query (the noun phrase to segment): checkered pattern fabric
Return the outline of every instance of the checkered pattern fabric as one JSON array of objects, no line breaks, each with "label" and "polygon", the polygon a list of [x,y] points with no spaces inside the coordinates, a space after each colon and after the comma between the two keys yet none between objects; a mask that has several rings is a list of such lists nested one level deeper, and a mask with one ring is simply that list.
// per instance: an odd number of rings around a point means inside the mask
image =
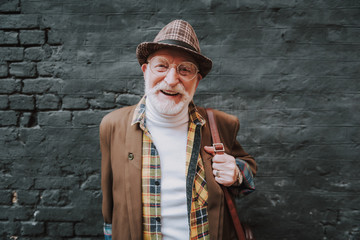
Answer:
[{"label": "checkered pattern fabric", "polygon": [[233,190],[233,194],[238,195],[247,195],[251,193],[256,190],[255,189],[254,178],[251,170],[249,165],[244,161],[240,159],[236,158],[236,163],[243,177],[243,181],[240,187],[233,187],[232,190]]},{"label": "checkered pattern fabric", "polygon": [[[205,177],[205,172],[202,160],[199,153],[197,160],[196,171],[194,178],[194,185],[192,191],[192,196],[190,216],[190,239],[209,239],[207,209],[208,192]],[[192,147],[193,149],[196,130],[196,125],[194,122],[190,122],[188,134],[187,153],[187,159],[191,159]],[[189,167],[190,161],[187,161],[187,172],[189,172]]]},{"label": "checkered pattern fabric", "polygon": [[103,229],[104,231],[104,239],[107,240],[112,240],[112,224],[110,224],[104,223]]},{"label": "checkered pattern fabric", "polygon": [[[143,225],[143,239],[161,239],[161,170],[159,155],[151,139],[151,135],[146,127],[145,114],[145,98],[143,98],[136,108],[132,124],[138,123],[143,132],[142,180]],[[200,139],[199,135],[201,126],[206,122],[196,110],[194,105],[190,104],[189,109],[190,117],[186,153],[186,176],[189,181],[187,185],[191,186],[190,194],[190,200],[188,197],[189,214],[188,212],[190,227],[190,239],[209,239],[207,209],[207,203],[208,195],[203,164],[199,153],[199,149],[194,149],[194,146],[200,146]],[[191,171],[195,168],[195,172]]]},{"label": "checkered pattern fabric", "polygon": [[143,215],[143,232],[144,240],[151,239],[161,239],[161,175],[160,160],[159,155],[154,145],[151,140],[150,135],[144,131],[143,136],[143,145],[142,168],[142,193]]},{"label": "checkered pattern fabric", "polygon": [[160,42],[164,40],[174,40],[184,42],[191,46],[192,47],[198,52],[200,52],[200,46],[194,30],[186,21],[180,20],[174,20],[174,21],[164,27],[155,38],[153,42]]}]

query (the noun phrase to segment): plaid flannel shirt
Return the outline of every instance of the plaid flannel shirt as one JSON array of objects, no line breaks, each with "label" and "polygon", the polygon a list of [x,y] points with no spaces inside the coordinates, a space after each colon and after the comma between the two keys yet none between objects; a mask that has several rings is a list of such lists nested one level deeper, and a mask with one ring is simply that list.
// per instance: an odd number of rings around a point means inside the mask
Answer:
[{"label": "plaid flannel shirt", "polygon": [[[188,217],[190,225],[190,235],[189,239],[193,240],[198,239],[210,239],[207,211],[207,204],[208,195],[204,169],[202,160],[200,156],[200,140],[201,142],[200,130],[206,121],[198,112],[192,101],[189,106],[189,114],[190,118],[186,151],[186,173],[187,183],[186,190],[188,210]],[[151,135],[146,127],[145,110],[145,98],[144,96],[137,106],[133,116],[132,124],[138,124],[143,131],[142,187],[143,219],[143,239],[162,239],[161,228],[161,208],[160,204],[161,190],[161,173],[160,158],[155,146],[151,140]],[[252,171],[247,163],[240,159],[236,159],[236,163],[240,170],[243,176],[243,181],[241,185],[233,188],[235,194],[248,194],[255,190]],[[104,232],[105,240],[112,240],[112,225],[104,223]]]},{"label": "plaid flannel shirt", "polygon": [[[186,192],[187,196],[188,214],[190,229],[190,239],[209,239],[208,229],[207,206],[207,200],[208,196],[205,178],[205,173],[200,153],[200,128],[205,124],[205,120],[198,113],[194,105],[190,103],[189,108],[190,118],[188,130],[186,153],[186,173],[184,173],[187,179],[187,185]],[[161,226],[161,173],[160,158],[155,146],[151,139],[151,135],[146,127],[145,108],[145,98],[143,98],[136,108],[132,124],[139,123],[140,127],[143,131],[142,176],[142,192],[143,214],[143,239],[162,239]]]}]

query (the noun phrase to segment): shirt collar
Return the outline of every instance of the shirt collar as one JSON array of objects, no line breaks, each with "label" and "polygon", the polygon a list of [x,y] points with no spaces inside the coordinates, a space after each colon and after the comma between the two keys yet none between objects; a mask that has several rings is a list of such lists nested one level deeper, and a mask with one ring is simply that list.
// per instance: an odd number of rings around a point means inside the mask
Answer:
[{"label": "shirt collar", "polygon": [[[133,118],[131,124],[132,125],[139,123],[141,128],[145,128],[145,118],[146,100],[146,96],[145,94],[137,105],[134,112]],[[193,101],[191,101],[189,105],[189,120],[195,124],[198,125],[203,126],[206,122],[205,120],[198,111]]]}]

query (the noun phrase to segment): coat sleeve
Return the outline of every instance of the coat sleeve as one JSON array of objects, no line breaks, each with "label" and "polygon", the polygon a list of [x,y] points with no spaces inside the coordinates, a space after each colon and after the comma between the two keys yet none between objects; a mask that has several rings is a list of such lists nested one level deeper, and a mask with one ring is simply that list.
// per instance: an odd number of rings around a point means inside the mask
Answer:
[{"label": "coat sleeve", "polygon": [[242,175],[243,179],[242,183],[238,186],[234,187],[231,187],[235,195],[240,195],[238,194],[247,195],[255,190],[254,178],[256,174],[257,170],[257,165],[254,158],[246,152],[236,138],[240,126],[239,121],[236,117],[235,125],[234,129],[235,129],[233,138],[232,142],[233,144],[231,152],[231,155],[236,159],[236,163]]},{"label": "coat sleeve", "polygon": [[[240,124],[239,119],[235,116],[213,109],[213,111],[215,118],[221,141],[225,144],[226,153],[234,157],[237,165],[241,173],[244,181],[240,184],[235,184],[229,188],[233,193],[235,195],[245,195],[250,193],[254,191],[255,187],[253,179],[257,172],[257,165],[254,158],[245,151],[237,139],[237,136],[240,128]],[[207,117],[206,120],[207,122],[208,120],[206,109],[199,107],[198,109],[201,115]],[[206,129],[211,132],[209,125]],[[209,137],[211,138],[211,134]]]},{"label": "coat sleeve", "polygon": [[112,182],[113,176],[112,178],[111,155],[111,146],[110,142],[111,136],[111,124],[107,120],[105,116],[100,125],[99,135],[100,135],[101,160],[101,179],[102,197],[103,195],[102,204],[102,212],[105,223],[110,224],[112,223],[113,201],[112,188]]}]

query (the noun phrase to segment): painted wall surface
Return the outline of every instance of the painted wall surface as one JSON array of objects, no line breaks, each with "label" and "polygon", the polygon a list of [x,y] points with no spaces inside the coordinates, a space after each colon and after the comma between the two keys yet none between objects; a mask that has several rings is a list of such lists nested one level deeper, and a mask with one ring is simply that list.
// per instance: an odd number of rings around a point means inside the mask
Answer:
[{"label": "painted wall surface", "polygon": [[198,35],[203,53],[214,61],[213,71],[199,84],[195,104],[219,109],[237,116],[241,124],[238,139],[246,150],[255,157],[260,167],[256,180],[257,191],[237,201],[240,217],[253,227],[256,238],[261,240],[298,239],[360,239],[360,178],[358,173],[360,164],[360,2],[352,0],[307,1],[303,0],[274,1],[266,0],[239,1],[205,0],[195,1],[103,0],[0,0],[0,239],[64,239],[83,240],[102,239],[101,193],[100,186],[100,154],[98,138],[98,127],[103,116],[114,109],[137,103],[143,94],[143,78],[135,53],[136,46],[142,41],[151,41],[162,27],[173,19],[181,18],[191,23]]}]

